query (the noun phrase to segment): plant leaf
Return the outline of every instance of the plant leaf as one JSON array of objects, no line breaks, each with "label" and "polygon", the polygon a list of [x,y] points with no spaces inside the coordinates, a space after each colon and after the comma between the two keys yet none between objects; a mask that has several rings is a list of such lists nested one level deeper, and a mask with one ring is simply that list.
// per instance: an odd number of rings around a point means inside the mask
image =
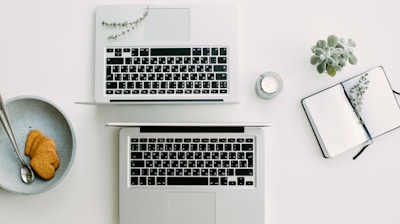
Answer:
[{"label": "plant leaf", "polygon": [[320,74],[324,72],[326,68],[326,60],[324,60],[317,65],[317,70]]},{"label": "plant leaf", "polygon": [[356,44],[354,40],[350,39],[348,39],[348,45],[351,47],[356,47]]},{"label": "plant leaf", "polygon": [[315,53],[315,49],[318,47],[315,45],[311,47],[311,51],[314,53]]},{"label": "plant leaf", "polygon": [[324,51],[320,48],[316,48],[314,53],[317,55],[320,55],[324,53]]},{"label": "plant leaf", "polygon": [[349,57],[349,63],[353,65],[357,64],[358,58],[357,60],[356,56],[352,55]]},{"label": "plant leaf", "polygon": [[327,60],[327,64],[330,65],[334,64],[335,62],[335,61],[332,57],[328,57]]},{"label": "plant leaf", "polygon": [[320,57],[315,55],[313,55],[310,60],[310,63],[313,65],[315,65],[320,61]]},{"label": "plant leaf", "polygon": [[342,52],[342,54],[341,54],[343,58],[348,58],[349,56],[349,51],[346,49],[345,48]]},{"label": "plant leaf", "polygon": [[325,40],[318,40],[317,43],[317,47],[320,48],[325,48],[323,47],[327,46],[327,44]]},{"label": "plant leaf", "polygon": [[344,59],[342,59],[339,63],[338,65],[342,68],[346,66],[346,60]]},{"label": "plant leaf", "polygon": [[336,74],[336,69],[333,67],[328,65],[327,68],[327,72],[330,76],[334,77]]},{"label": "plant leaf", "polygon": [[337,36],[335,35],[330,35],[329,37],[328,35],[327,42],[328,46],[331,47],[336,47],[339,41]]}]

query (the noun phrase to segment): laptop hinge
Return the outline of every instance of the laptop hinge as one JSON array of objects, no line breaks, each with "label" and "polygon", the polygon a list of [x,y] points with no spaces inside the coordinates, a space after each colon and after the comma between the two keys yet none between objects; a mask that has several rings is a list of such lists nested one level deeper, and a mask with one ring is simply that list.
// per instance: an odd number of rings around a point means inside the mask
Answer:
[{"label": "laptop hinge", "polygon": [[130,103],[139,102],[143,103],[150,102],[188,102],[222,102],[225,100],[221,99],[169,99],[161,100],[157,99],[151,100],[137,100],[122,99],[118,100],[110,100],[110,103],[127,103],[132,102]]},{"label": "laptop hinge", "polygon": [[244,133],[245,128],[242,126],[143,126],[139,128],[142,133],[156,132],[159,133],[164,133],[168,132],[173,133],[216,133],[220,132],[225,133]]}]

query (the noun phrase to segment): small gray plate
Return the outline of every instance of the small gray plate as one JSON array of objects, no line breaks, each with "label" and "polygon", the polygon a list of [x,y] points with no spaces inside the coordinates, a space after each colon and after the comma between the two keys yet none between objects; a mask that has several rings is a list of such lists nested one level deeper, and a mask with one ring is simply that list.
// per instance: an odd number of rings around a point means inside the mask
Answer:
[{"label": "small gray plate", "polygon": [[20,194],[38,194],[50,190],[60,182],[66,176],[72,165],[75,155],[76,142],[74,130],[70,122],[61,109],[46,99],[34,96],[20,96],[7,100],[6,104],[9,114],[11,124],[13,128],[16,140],[24,159],[28,164],[30,159],[24,152],[26,139],[31,130],[38,129],[45,135],[53,139],[56,143],[58,155],[60,160],[60,165],[56,172],[54,177],[50,180],[46,181],[35,175],[34,183],[28,184],[23,183],[20,176],[20,168],[21,164],[2,125],[0,125],[0,187],[8,191]]}]

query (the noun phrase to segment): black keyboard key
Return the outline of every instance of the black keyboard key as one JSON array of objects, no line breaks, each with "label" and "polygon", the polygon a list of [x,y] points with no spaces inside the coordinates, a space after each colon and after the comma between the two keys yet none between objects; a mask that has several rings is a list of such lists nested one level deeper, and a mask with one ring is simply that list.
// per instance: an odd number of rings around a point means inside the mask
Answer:
[{"label": "black keyboard key", "polygon": [[151,56],[187,56],[191,55],[191,49],[189,48],[154,48],[152,49],[151,50]]},{"label": "black keyboard key", "polygon": [[214,65],[214,71],[217,72],[226,72],[227,70],[227,66],[225,65]]},{"label": "black keyboard key", "polygon": [[219,185],[219,178],[217,177],[211,177],[210,180],[210,185]]},{"label": "black keyboard key", "polygon": [[228,178],[224,177],[221,177],[220,180],[220,185],[226,186],[227,184],[228,186]]},{"label": "black keyboard key", "polygon": [[218,57],[218,63],[221,64],[226,64],[227,62],[227,57]]},{"label": "black keyboard key", "polygon": [[132,161],[131,162],[131,167],[145,167],[145,165],[144,161],[140,160],[134,160]]},{"label": "black keyboard key", "polygon": [[193,48],[192,52],[193,50],[193,55],[196,55],[197,56],[202,54],[202,52],[201,48]]},{"label": "black keyboard key", "polygon": [[227,74],[225,73],[217,73],[216,76],[216,80],[227,80]]},{"label": "black keyboard key", "polygon": [[166,184],[165,179],[165,177],[157,177],[157,179],[155,180],[157,180],[156,184],[159,185],[165,185]]},{"label": "black keyboard key", "polygon": [[131,56],[138,56],[139,54],[139,52],[137,48],[132,48],[131,52]]},{"label": "black keyboard key", "polygon": [[134,176],[139,176],[140,174],[140,169],[131,169],[131,175]]},{"label": "black keyboard key", "polygon": [[106,72],[107,76],[110,75],[112,75],[112,66],[106,66]]},{"label": "black keyboard key", "polygon": [[135,152],[131,152],[131,159],[142,159],[143,157],[143,153],[141,152],[133,151]]},{"label": "black keyboard key", "polygon": [[220,55],[227,55],[227,48],[220,48]]},{"label": "black keyboard key", "polygon": [[203,55],[207,56],[210,55],[210,48],[203,48]]},{"label": "black keyboard key", "polygon": [[142,185],[146,185],[147,183],[147,178],[145,177],[140,177],[139,180],[139,184]]},{"label": "black keyboard key", "polygon": [[253,176],[253,170],[251,169],[236,169],[235,171],[235,175],[238,176]]},{"label": "black keyboard key", "polygon": [[208,177],[168,177],[167,180],[167,185],[208,185],[209,181],[208,182]]},{"label": "black keyboard key", "polygon": [[138,185],[139,184],[138,177],[131,177],[131,185]]},{"label": "black keyboard key", "polygon": [[114,77],[113,79],[114,76],[111,74],[107,74],[106,77],[106,81],[113,81]]},{"label": "black keyboard key", "polygon": [[155,185],[156,182],[155,177],[148,177],[148,185]]},{"label": "black keyboard key", "polygon": [[122,56],[122,49],[118,48],[116,49],[115,50],[115,54],[113,55],[118,56]]},{"label": "black keyboard key", "polygon": [[238,177],[237,184],[240,185],[244,185],[245,183],[245,179],[242,177]]},{"label": "black keyboard key", "polygon": [[251,144],[243,144],[242,147],[242,151],[253,151],[253,145]]},{"label": "black keyboard key", "polygon": [[140,52],[140,56],[149,56],[149,49],[147,48],[141,48],[139,54]]},{"label": "black keyboard key", "polygon": [[107,82],[106,85],[106,89],[116,89],[118,86],[118,82]]},{"label": "black keyboard key", "polygon": [[124,62],[124,58],[107,58],[106,60],[107,64],[123,64]]},{"label": "black keyboard key", "polygon": [[219,52],[218,48],[212,48],[211,53],[212,51],[212,55],[218,55],[219,53]]}]

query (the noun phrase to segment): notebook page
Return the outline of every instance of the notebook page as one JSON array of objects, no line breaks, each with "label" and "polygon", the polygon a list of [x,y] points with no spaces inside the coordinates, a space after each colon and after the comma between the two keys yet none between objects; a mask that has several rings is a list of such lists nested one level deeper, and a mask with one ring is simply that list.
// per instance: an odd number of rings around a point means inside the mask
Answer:
[{"label": "notebook page", "polygon": [[302,101],[305,110],[309,117],[310,122],[319,141],[320,146],[326,157],[333,157],[347,150],[358,147],[362,147],[365,143],[370,141],[368,134],[354,112],[347,98],[342,85],[339,84],[306,98]]},{"label": "notebook page", "polygon": [[[367,78],[370,82],[362,100],[362,109],[360,114],[372,138],[376,137],[382,134],[400,126],[400,109],[384,71],[382,67],[378,67],[367,72],[368,74]],[[352,86],[357,83],[361,75],[353,78],[342,83],[348,95]]]}]

